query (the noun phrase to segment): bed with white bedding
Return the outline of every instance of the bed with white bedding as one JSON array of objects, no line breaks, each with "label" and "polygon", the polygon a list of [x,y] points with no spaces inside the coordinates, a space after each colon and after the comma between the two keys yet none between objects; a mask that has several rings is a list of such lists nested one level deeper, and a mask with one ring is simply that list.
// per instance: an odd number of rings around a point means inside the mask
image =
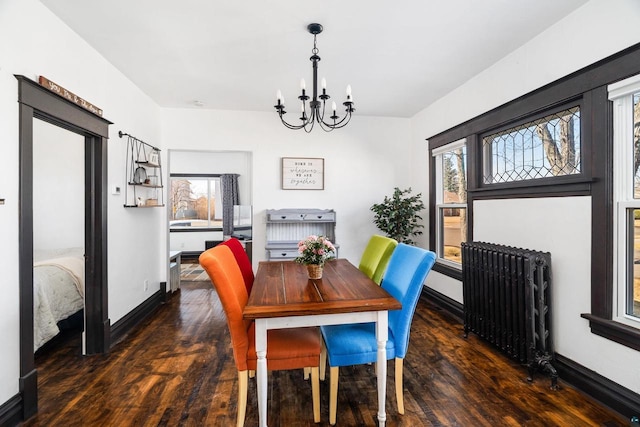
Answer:
[{"label": "bed with white bedding", "polygon": [[60,249],[34,252],[34,269],[33,273],[34,299],[34,351],[58,334],[60,330],[58,323],[84,308],[84,250],[79,248]]}]

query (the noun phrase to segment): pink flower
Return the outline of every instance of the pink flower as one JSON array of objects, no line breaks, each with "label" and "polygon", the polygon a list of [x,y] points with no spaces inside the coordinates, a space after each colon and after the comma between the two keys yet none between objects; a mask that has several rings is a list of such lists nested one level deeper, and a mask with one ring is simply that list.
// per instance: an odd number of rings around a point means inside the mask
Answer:
[{"label": "pink flower", "polygon": [[335,253],[335,247],[325,236],[309,235],[307,238],[298,242],[298,250],[300,255],[296,259],[296,261],[303,264],[318,264],[322,265],[329,259],[333,258]]}]

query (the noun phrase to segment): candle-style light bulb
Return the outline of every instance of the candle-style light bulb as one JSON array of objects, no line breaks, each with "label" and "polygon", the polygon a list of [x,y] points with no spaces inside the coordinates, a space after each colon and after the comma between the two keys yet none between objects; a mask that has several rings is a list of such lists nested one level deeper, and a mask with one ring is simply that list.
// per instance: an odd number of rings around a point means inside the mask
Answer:
[{"label": "candle-style light bulb", "polygon": [[347,85],[346,89],[347,101],[352,101],[352,90],[350,85]]},{"label": "candle-style light bulb", "polygon": [[281,90],[277,90],[276,96],[279,104],[283,104],[283,100]]},{"label": "candle-style light bulb", "polygon": [[302,90],[306,90],[306,84],[304,79],[301,79],[300,83],[300,87]]},{"label": "candle-style light bulb", "polygon": [[326,80],[324,77],[321,80],[321,85],[322,89],[326,89],[327,85]]},{"label": "candle-style light bulb", "polygon": [[332,103],[332,107],[333,115],[336,115],[337,106],[334,100]]}]

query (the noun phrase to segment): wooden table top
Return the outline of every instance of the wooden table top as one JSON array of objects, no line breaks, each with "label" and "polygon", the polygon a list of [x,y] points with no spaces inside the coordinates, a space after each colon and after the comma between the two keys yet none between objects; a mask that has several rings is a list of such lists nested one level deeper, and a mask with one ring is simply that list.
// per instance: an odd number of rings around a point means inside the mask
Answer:
[{"label": "wooden table top", "polygon": [[329,260],[325,265],[322,279],[309,279],[306,266],[290,261],[266,261],[260,262],[249,299],[243,313],[245,318],[253,319],[290,316],[343,313],[401,309],[401,303],[345,259]]}]

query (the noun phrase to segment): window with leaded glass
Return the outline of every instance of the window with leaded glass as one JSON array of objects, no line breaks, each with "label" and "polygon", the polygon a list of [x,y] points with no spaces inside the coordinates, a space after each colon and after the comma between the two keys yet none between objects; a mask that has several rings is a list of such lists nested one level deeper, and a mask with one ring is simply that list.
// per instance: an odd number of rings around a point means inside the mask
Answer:
[{"label": "window with leaded glass", "polygon": [[483,184],[493,184],[561,176],[581,173],[580,112],[579,106],[574,106],[497,132],[482,136],[483,168]]}]

